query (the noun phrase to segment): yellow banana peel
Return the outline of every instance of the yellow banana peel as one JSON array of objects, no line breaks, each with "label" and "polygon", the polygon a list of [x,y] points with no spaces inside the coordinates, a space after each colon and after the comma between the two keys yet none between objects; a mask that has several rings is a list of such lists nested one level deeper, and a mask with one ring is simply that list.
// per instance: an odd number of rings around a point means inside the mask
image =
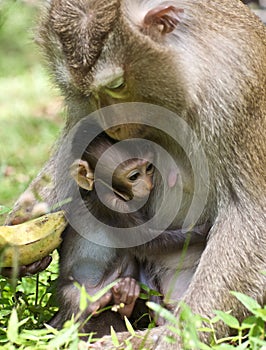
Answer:
[{"label": "yellow banana peel", "polygon": [[62,240],[61,235],[67,225],[63,210],[58,212],[47,214],[36,219],[22,223],[22,224],[11,226],[0,226],[0,267],[11,267],[16,264],[21,265],[27,265],[39,260],[48,255],[59,246]]}]

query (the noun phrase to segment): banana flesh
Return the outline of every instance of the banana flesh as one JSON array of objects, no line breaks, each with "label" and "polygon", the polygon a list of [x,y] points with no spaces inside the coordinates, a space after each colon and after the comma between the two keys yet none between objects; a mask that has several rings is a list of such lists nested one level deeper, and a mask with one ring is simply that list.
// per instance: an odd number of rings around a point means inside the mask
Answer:
[{"label": "banana flesh", "polygon": [[22,224],[11,226],[0,226],[0,267],[11,267],[16,264],[21,265],[27,265],[39,260],[48,255],[56,248],[59,246],[62,240],[61,235],[67,225],[63,210],[58,212],[47,214],[36,219],[22,223]]}]

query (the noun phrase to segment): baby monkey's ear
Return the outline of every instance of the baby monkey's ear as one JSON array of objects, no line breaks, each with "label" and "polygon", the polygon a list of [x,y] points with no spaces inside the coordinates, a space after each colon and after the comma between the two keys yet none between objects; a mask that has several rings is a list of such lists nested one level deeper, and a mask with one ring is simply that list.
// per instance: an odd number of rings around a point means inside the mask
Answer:
[{"label": "baby monkey's ear", "polygon": [[93,171],[87,161],[85,161],[80,159],[76,159],[70,167],[70,173],[73,178],[79,186],[80,187],[89,191],[93,191],[94,179],[94,175]]}]

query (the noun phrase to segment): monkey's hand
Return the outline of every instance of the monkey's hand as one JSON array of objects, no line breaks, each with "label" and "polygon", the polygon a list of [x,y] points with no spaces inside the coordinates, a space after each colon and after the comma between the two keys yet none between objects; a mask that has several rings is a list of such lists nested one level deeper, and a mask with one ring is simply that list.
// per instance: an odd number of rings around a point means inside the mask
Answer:
[{"label": "monkey's hand", "polygon": [[[16,272],[16,277],[20,277],[29,276],[40,272],[44,270],[48,267],[52,260],[52,256],[47,256],[42,259],[28,265],[24,265],[20,266],[17,273]],[[4,277],[10,278],[15,274],[14,269],[9,267],[7,267],[1,269],[1,275],[6,276]]]},{"label": "monkey's hand", "polygon": [[[132,313],[135,306],[135,303],[139,296],[140,292],[140,287],[136,280],[134,278],[128,277],[123,277],[125,278],[121,278],[119,282],[112,288],[113,298],[114,303],[119,306],[118,310],[119,314],[123,317],[125,316],[128,318],[130,317]],[[122,303],[122,308],[121,306]]]},{"label": "monkey's hand", "polygon": [[[113,292],[109,291],[102,296],[96,301],[92,303],[90,303],[86,311],[87,316],[88,315],[92,314],[94,317],[99,315],[100,314],[96,312],[107,306],[111,302],[112,298],[112,293]],[[96,287],[97,288],[88,288],[88,286],[86,287],[86,291],[89,295],[93,295],[98,292],[100,288]]]},{"label": "monkey's hand", "polygon": [[[6,225],[17,225],[30,220],[36,218],[49,212],[48,204],[44,203],[36,203],[36,199],[31,191],[26,191],[28,192],[23,193],[19,200],[19,210],[12,212],[10,216],[7,219]],[[19,277],[29,276],[40,272],[44,270],[48,267],[52,260],[51,256],[47,256],[39,260],[28,265],[23,265],[19,267],[17,271],[10,267],[6,267],[1,269],[0,273],[4,276],[9,278],[13,276]]]}]

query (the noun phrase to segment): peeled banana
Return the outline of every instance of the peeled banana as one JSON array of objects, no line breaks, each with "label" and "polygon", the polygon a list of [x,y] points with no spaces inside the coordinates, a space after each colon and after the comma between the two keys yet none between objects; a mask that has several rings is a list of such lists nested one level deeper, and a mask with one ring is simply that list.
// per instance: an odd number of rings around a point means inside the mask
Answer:
[{"label": "peeled banana", "polygon": [[18,225],[10,226],[0,226],[0,267],[11,267],[16,264],[21,265],[27,265],[41,259],[46,256],[61,244],[61,234],[67,225],[63,210],[58,212],[47,214],[38,218]]}]

